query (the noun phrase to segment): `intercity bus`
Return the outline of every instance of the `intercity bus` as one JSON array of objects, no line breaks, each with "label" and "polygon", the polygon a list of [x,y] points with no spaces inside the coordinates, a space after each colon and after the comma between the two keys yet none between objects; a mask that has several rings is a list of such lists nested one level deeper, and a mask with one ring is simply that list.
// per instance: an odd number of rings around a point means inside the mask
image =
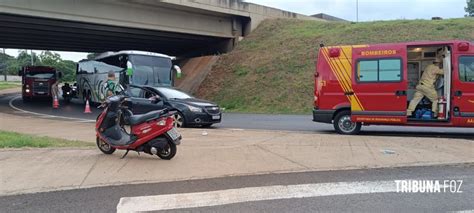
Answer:
[{"label": "intercity bus", "polygon": [[83,60],[78,63],[76,75],[77,79],[77,97],[85,101],[87,100],[98,103],[103,101],[106,98],[108,74],[111,71],[115,72],[115,83],[124,86],[124,87],[131,84],[136,85],[163,86],[173,86],[175,77],[175,71],[178,78],[181,72],[179,67],[173,64],[174,57],[162,54],[142,51],[120,51],[118,52],[107,52],[99,55],[92,60]]}]

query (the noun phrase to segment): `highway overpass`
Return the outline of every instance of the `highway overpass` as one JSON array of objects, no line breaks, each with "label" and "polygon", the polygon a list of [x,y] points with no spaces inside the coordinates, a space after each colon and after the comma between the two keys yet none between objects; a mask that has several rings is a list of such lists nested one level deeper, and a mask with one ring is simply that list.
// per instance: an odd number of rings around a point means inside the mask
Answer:
[{"label": "highway overpass", "polygon": [[316,20],[321,20],[316,18],[245,2],[237,0],[71,0],[0,0],[0,48],[7,48],[51,50],[86,52],[98,52],[131,49],[158,52],[179,56],[194,56],[226,52],[232,49],[239,38],[247,35],[263,20],[270,18],[292,18]]}]

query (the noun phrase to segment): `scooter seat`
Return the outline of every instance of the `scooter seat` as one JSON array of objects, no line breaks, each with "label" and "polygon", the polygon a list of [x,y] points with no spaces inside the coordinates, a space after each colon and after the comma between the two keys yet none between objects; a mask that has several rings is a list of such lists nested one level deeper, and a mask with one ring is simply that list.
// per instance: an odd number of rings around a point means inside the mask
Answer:
[{"label": "scooter seat", "polygon": [[130,116],[129,120],[131,125],[135,125],[146,122],[147,121],[159,118],[161,115],[163,111],[161,110],[154,110],[156,111],[151,111],[145,114],[135,115]]}]

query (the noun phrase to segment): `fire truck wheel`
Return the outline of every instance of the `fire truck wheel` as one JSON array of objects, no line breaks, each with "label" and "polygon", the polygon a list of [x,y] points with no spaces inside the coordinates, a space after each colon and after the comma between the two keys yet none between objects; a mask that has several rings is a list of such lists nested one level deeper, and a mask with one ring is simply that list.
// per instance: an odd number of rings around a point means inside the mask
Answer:
[{"label": "fire truck wheel", "polygon": [[100,138],[98,137],[96,137],[96,142],[99,149],[101,151],[105,154],[110,154],[114,153],[116,149],[114,148],[110,145],[104,141],[100,140]]},{"label": "fire truck wheel", "polygon": [[335,115],[333,124],[335,129],[338,133],[343,134],[350,135],[359,133],[361,129],[361,123],[353,122],[352,123],[351,118],[350,111],[342,111]]}]

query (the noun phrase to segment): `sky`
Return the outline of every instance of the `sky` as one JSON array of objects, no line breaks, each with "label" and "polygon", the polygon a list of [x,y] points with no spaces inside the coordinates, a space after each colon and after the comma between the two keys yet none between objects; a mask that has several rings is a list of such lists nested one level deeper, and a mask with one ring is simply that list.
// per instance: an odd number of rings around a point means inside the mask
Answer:
[{"label": "sky", "polygon": [[[467,5],[465,0],[246,0],[244,1],[281,9],[306,15],[311,15],[319,13],[324,13],[351,21],[356,21],[356,2],[358,2],[358,9],[359,13],[358,18],[359,21],[389,20],[400,19],[430,19],[435,16],[445,18],[458,18],[463,17],[465,13],[464,8]],[[75,61],[76,62],[82,59],[86,58],[87,53],[78,53],[54,51],[60,54],[63,59]],[[6,53],[15,57],[18,53],[18,49],[6,49]],[[42,51],[34,51],[38,54]]]},{"label": "sky", "polygon": [[299,13],[306,15],[311,15],[319,13],[324,13],[345,19],[351,21],[356,21],[356,4],[358,1],[359,21],[389,20],[398,19],[429,19],[436,16],[444,18],[457,18],[462,17],[466,14],[463,8],[467,5],[466,0],[290,0],[246,0],[244,1],[286,10]]}]

